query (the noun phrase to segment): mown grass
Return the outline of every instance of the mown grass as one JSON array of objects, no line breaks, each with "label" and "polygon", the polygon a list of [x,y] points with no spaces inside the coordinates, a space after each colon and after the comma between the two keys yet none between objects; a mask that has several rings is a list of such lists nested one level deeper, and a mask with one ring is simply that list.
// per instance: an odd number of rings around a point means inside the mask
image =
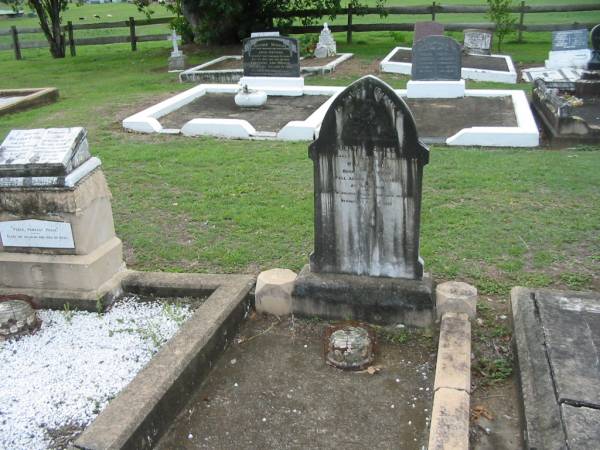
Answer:
[{"label": "mown grass", "polygon": [[[127,262],[131,269],[214,272],[251,272],[274,267],[301,268],[312,249],[313,227],[312,167],[305,143],[249,142],[131,134],[121,131],[121,119],[176,92],[190,87],[178,83],[175,75],[165,72],[170,43],[140,43],[138,52],[131,52],[127,44],[78,48],[78,57],[53,60],[45,50],[25,50],[23,61],[14,61],[10,52],[0,52],[0,87],[9,88],[56,86],[60,89],[60,102],[0,118],[0,138],[13,128],[81,125],[87,127],[93,153],[100,156],[113,194],[113,207],[117,233],[125,242]],[[426,267],[438,279],[461,279],[475,283],[483,294],[505,294],[513,284],[564,287],[579,289],[600,288],[600,145],[566,150],[522,149],[489,150],[431,147],[431,163],[425,168],[421,248]],[[357,34],[353,45],[340,44],[341,50],[352,50],[363,62],[382,57],[395,44],[388,33]],[[538,44],[514,44],[515,48],[528,48],[535,62],[543,60],[550,46],[549,39]],[[306,80],[310,83],[347,84],[359,75],[336,75]],[[204,61],[219,50],[198,48],[190,57],[193,63]],[[384,78],[396,87],[404,87],[407,77],[388,75]],[[490,87],[488,83],[470,83],[471,88]],[[527,84],[509,87],[527,89]]]}]

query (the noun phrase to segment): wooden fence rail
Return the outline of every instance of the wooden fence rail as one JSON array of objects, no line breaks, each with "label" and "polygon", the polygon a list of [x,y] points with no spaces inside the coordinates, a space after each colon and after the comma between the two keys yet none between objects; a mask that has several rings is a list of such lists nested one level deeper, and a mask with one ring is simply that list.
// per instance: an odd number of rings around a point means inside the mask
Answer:
[{"label": "wooden fence rail", "polygon": [[[431,5],[413,6],[393,6],[381,8],[368,7],[359,9],[341,8],[334,11],[300,10],[290,11],[272,18],[318,18],[332,14],[347,17],[347,25],[330,25],[333,32],[346,32],[347,42],[352,43],[352,32],[391,31],[413,31],[415,23],[391,23],[357,24],[352,19],[358,15],[429,15],[434,22],[438,14],[484,14],[488,12],[488,5],[441,5],[434,1]],[[129,20],[103,23],[81,24],[68,23],[63,29],[67,35],[67,42],[71,56],[76,56],[76,46],[89,45],[99,45],[117,43],[130,43],[132,51],[136,51],[138,42],[159,41],[168,39],[166,34],[137,35],[137,28],[143,26],[170,23],[171,17],[139,20],[130,17]],[[512,7],[510,11],[520,16],[514,27],[518,34],[518,40],[522,41],[522,32],[543,32],[583,28],[591,29],[596,23],[589,22],[581,23],[524,25],[525,14],[595,11],[600,11],[600,4],[528,5],[522,0],[520,5]],[[12,44],[0,44],[0,50],[14,50],[16,60],[21,58],[21,49],[32,48],[46,48],[49,44],[45,41],[20,41],[19,34],[42,33],[41,28],[13,28],[0,30],[0,36],[11,36]],[[74,32],[80,30],[109,29],[111,28],[129,28],[129,35],[82,38],[77,38]],[[461,31],[468,28],[494,29],[494,23],[444,23],[445,29],[449,31]],[[291,26],[281,30],[290,34],[319,33],[322,26]]]}]

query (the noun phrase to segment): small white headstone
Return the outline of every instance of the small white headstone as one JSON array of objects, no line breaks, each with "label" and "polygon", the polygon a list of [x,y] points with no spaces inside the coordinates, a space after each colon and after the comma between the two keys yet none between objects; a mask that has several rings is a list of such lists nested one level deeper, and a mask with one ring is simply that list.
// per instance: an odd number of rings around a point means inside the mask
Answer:
[{"label": "small white headstone", "polygon": [[337,51],[336,47],[336,43],[329,28],[327,23],[324,23],[324,27],[320,34],[319,41],[315,49],[314,53],[315,57],[319,58],[323,58],[336,55]]},{"label": "small white headstone", "polygon": [[60,248],[70,249],[74,248],[74,243],[72,231],[70,223],[63,222],[47,221],[28,219],[29,220],[8,221],[0,222],[0,238],[4,247],[10,247]]}]

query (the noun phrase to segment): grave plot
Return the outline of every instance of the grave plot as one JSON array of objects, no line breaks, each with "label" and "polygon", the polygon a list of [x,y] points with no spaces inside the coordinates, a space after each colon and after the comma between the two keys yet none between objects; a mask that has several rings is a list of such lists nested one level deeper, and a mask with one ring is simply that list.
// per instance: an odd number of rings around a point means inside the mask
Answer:
[{"label": "grave plot", "polygon": [[13,113],[33,107],[57,101],[59,93],[57,88],[41,88],[39,89],[0,89],[0,116],[6,114]]},{"label": "grave plot", "polygon": [[[517,74],[514,65],[510,56],[506,55],[472,55],[466,54],[462,56],[462,66],[461,73],[463,79],[468,79],[478,81],[484,81],[497,82],[517,84]],[[406,47],[396,47],[383,59],[380,65],[380,71],[386,72],[410,75],[412,68],[412,48]]]},{"label": "grave plot", "polygon": [[[243,71],[242,56],[230,55],[225,55],[197,66],[187,69],[179,74],[180,82],[221,83],[235,83],[239,81],[243,75]],[[328,74],[334,71],[336,67],[353,57],[353,53],[341,53],[336,55],[323,58],[304,58],[300,59],[300,71],[303,76]]]},{"label": "grave plot", "polygon": [[328,323],[297,319],[276,320],[273,316],[258,316],[245,322],[232,344],[220,358],[206,380],[157,444],[156,449],[231,448],[341,448],[345,447],[382,449],[397,448],[421,448],[427,444],[429,419],[432,410],[434,353],[431,340],[418,338],[419,333],[392,328],[389,336],[403,342],[394,343],[382,338],[370,373],[367,369],[357,372],[340,370],[325,363],[323,351],[323,339]]}]

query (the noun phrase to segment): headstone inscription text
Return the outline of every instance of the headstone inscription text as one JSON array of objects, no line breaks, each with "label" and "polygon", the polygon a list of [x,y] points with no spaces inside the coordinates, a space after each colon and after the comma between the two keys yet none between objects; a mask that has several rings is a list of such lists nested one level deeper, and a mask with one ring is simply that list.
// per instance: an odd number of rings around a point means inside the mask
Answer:
[{"label": "headstone inscription text", "polygon": [[258,37],[245,39],[243,43],[243,62],[244,76],[277,77],[300,77],[300,72],[298,42],[296,39],[285,37]]},{"label": "headstone inscription text", "polygon": [[418,41],[426,37],[431,36],[442,36],[444,33],[444,25],[438,22],[431,21],[429,22],[416,22],[414,28],[413,45]]},{"label": "headstone inscription text", "polygon": [[576,30],[556,31],[552,31],[552,51],[561,51],[585,49],[588,49],[588,33],[586,29],[580,29]]},{"label": "headstone inscription text", "polygon": [[461,47],[454,39],[443,36],[430,36],[419,41],[413,46],[412,53],[412,69],[411,78],[414,80],[432,81],[437,80],[461,80]]},{"label": "headstone inscription text", "polygon": [[89,151],[85,130],[79,126],[74,128],[58,128],[19,130],[12,130],[0,146],[0,176],[61,176],[66,175],[91,157]]},{"label": "headstone inscription text", "polygon": [[0,239],[4,247],[25,247],[74,249],[74,243],[72,231],[70,223],[64,222],[47,221],[28,219],[29,220],[8,221],[0,222]]},{"label": "headstone inscription text", "polygon": [[314,164],[315,208],[315,249],[310,262],[312,272],[343,273],[357,275],[419,279],[423,276],[423,265],[419,255],[419,238],[422,168],[428,161],[428,150],[418,139],[415,124],[408,107],[387,84],[372,76],[367,76],[352,84],[335,99],[325,116],[318,139],[310,146],[310,156]]},{"label": "headstone inscription text", "polygon": [[464,50],[467,54],[480,55],[490,55],[491,53],[492,39],[493,33],[487,30],[471,29],[464,29]]}]

